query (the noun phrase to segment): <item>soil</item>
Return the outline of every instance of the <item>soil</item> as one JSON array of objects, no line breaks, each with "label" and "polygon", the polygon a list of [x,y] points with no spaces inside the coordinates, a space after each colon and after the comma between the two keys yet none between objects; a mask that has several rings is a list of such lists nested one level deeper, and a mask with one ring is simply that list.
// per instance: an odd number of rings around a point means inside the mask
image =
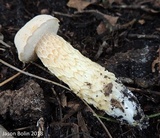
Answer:
[{"label": "soil", "polygon": [[[16,67],[25,71],[59,83],[66,86],[63,82],[59,81],[55,76],[51,75],[43,65],[39,59],[33,63],[24,64],[19,61],[14,43],[14,37],[16,33],[24,24],[35,16],[43,13],[52,15],[56,17],[60,20],[60,27],[58,34],[70,43],[84,55],[103,66],[108,70],[116,74],[121,80],[137,97],[145,113],[150,119],[148,128],[141,130],[132,127],[125,124],[121,124],[109,116],[91,106],[94,111],[99,115],[107,118],[102,120],[104,124],[113,138],[152,138],[158,138],[160,134],[159,118],[160,106],[160,50],[159,38],[160,32],[160,3],[155,0],[145,0],[141,1],[135,0],[103,0],[105,1],[98,0],[84,1],[88,2],[86,6],[77,0],[74,1],[74,5],[69,4],[68,0],[15,0],[0,0],[0,59]],[[41,132],[40,128],[44,128],[43,132],[46,137],[57,138],[108,138],[109,136],[101,124],[86,105],[75,95],[71,92],[63,88],[27,75],[19,74],[13,79],[11,77],[15,75],[17,71],[0,62],[0,124],[10,132],[22,132],[22,135],[13,135],[17,137],[36,137],[38,132]],[[3,83],[8,79],[7,83]]]}]

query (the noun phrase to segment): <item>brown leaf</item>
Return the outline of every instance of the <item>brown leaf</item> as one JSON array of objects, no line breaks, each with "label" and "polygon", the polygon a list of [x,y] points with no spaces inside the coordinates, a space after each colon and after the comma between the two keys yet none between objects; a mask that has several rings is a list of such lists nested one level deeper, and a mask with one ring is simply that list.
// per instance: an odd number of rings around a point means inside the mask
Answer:
[{"label": "brown leaf", "polygon": [[[82,112],[78,112],[77,117],[78,121],[78,125],[81,129],[83,133],[84,131],[84,133],[83,137],[86,138],[88,138],[90,135],[86,124],[84,118],[81,113]],[[86,134],[87,132],[87,136]]]},{"label": "brown leaf", "polygon": [[156,28],[157,31],[160,31],[160,28]]},{"label": "brown leaf", "polygon": [[67,98],[64,93],[60,96],[60,98],[62,107],[66,107],[67,105]]},{"label": "brown leaf", "polygon": [[151,0],[151,2],[152,2],[154,6],[159,7],[160,7],[160,1],[158,0]]},{"label": "brown leaf", "polygon": [[116,17],[108,15],[105,14],[104,16],[109,22],[112,26],[116,26],[114,25],[116,24],[119,17]]},{"label": "brown leaf", "polygon": [[139,20],[138,19],[138,23],[142,25],[145,24],[145,20],[143,19]]},{"label": "brown leaf", "polygon": [[70,108],[70,109],[66,115],[65,115],[61,121],[63,122],[64,121],[70,117],[77,112],[83,108],[84,108],[84,107],[80,105],[80,104],[76,102],[71,101],[67,103],[69,104],[66,106]]},{"label": "brown leaf", "polygon": [[73,123],[72,126],[71,130],[73,135],[72,138],[80,138],[79,131],[79,126],[77,124]]},{"label": "brown leaf", "polygon": [[69,3],[68,1],[67,6],[71,8],[75,8],[79,11],[81,11],[91,4],[95,3],[97,0],[90,0],[90,2],[86,0],[69,0]]},{"label": "brown leaf", "polygon": [[106,24],[105,26],[104,22],[101,22],[97,27],[96,31],[97,29],[97,34],[99,34],[99,35],[104,33],[106,30]]}]

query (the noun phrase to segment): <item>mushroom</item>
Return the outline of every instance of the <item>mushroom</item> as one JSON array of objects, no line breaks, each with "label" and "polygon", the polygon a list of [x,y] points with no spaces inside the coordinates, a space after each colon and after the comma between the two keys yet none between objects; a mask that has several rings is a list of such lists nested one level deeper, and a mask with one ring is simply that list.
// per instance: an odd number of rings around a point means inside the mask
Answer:
[{"label": "mushroom", "polygon": [[15,37],[14,41],[18,52],[19,60],[26,63],[35,60],[37,56],[48,69],[52,73],[58,78],[68,85],[73,92],[82,99],[93,106],[98,109],[106,112],[107,114],[116,118],[122,122],[126,122],[132,126],[136,126],[140,128],[146,128],[148,125],[148,118],[144,114],[137,99],[121,82],[114,74],[106,70],[100,65],[92,61],[88,58],[84,56],[77,50],[61,37],[57,33],[58,27],[59,29],[58,19],[49,15],[38,15],[31,20],[23,27],[18,31]]}]

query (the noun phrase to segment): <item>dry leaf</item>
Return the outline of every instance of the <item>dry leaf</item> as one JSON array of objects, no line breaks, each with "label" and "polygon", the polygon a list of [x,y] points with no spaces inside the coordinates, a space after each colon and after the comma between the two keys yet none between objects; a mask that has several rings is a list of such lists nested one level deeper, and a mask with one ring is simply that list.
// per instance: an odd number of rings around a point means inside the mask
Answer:
[{"label": "dry leaf", "polygon": [[106,24],[105,26],[104,22],[101,22],[97,27],[96,31],[97,29],[97,34],[99,34],[99,35],[104,33],[106,30]]},{"label": "dry leaf", "polygon": [[62,107],[66,107],[67,105],[67,98],[65,94],[63,92],[60,97]]},{"label": "dry leaf", "polygon": [[110,15],[103,14],[104,18],[106,18],[107,22],[109,22],[109,25],[108,25],[103,22],[100,23],[97,28],[97,33],[100,34],[104,33],[106,30],[107,29],[106,26],[111,26],[109,27],[115,26],[119,17],[110,16]]},{"label": "dry leaf", "polygon": [[75,8],[79,11],[81,11],[91,4],[95,3],[97,0],[89,0],[91,1],[83,0],[69,0],[69,3],[68,1],[67,6],[71,8]]},{"label": "dry leaf", "polygon": [[114,25],[116,24],[119,17],[116,17],[108,15],[105,14],[104,16],[109,22],[112,26],[116,26]]},{"label": "dry leaf", "polygon": [[160,7],[160,0],[151,0],[151,2],[152,2],[154,6],[159,7]]},{"label": "dry leaf", "polygon": [[3,34],[0,33],[0,43],[5,46],[9,48],[12,47],[3,41],[4,39],[4,38]]},{"label": "dry leaf", "polygon": [[72,138],[80,138],[79,132],[80,134],[79,130],[79,126],[77,124],[73,123],[72,126],[71,130],[72,132]]},{"label": "dry leaf", "polygon": [[139,20],[138,19],[138,23],[142,25],[145,24],[145,20],[143,19]]},{"label": "dry leaf", "polygon": [[160,31],[160,28],[156,28],[157,31]]},{"label": "dry leaf", "polygon": [[[78,126],[82,129],[81,130],[84,134],[83,133],[83,138],[88,138],[90,135],[89,131],[85,122],[85,121],[84,117],[83,117],[81,112],[78,112],[77,117],[78,122]],[[87,134],[87,135],[86,136],[86,134]]]}]

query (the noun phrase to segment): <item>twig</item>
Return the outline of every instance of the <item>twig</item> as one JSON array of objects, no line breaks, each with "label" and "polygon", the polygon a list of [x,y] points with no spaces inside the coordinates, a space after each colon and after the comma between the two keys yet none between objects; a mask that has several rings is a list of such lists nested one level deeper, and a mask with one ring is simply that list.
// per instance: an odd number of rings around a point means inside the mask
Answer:
[{"label": "twig", "polygon": [[158,117],[160,116],[160,113],[155,113],[157,114],[148,115],[149,118],[153,118]]},{"label": "twig", "polygon": [[[75,12],[76,14],[81,13],[90,13],[94,15],[99,19],[102,19],[105,24],[107,27],[107,29],[108,27],[110,32],[111,32],[120,30],[128,28],[128,27],[133,25],[137,20],[138,19],[134,19],[127,23],[122,25],[118,25],[112,26],[110,22],[105,18],[105,14],[99,11],[95,10],[86,10],[79,12]],[[108,30],[107,31],[108,33]]]},{"label": "twig", "polygon": [[131,89],[129,90],[133,91],[141,93],[150,94],[151,95],[152,94],[159,95],[160,97],[160,92],[156,91],[148,90],[143,90],[138,88],[128,87],[126,88]]},{"label": "twig", "polygon": [[102,19],[105,24],[111,33],[113,30],[114,26],[112,26],[110,22],[105,18],[105,14],[104,14],[97,10],[83,10],[85,11],[75,12],[75,14],[84,13],[90,13],[96,16],[97,19]]},{"label": "twig", "polygon": [[[117,31],[123,30],[128,28],[129,27],[133,26],[137,21],[137,19],[134,19],[122,25],[116,24],[118,25],[116,25],[112,28],[112,32]],[[98,36],[98,39],[102,39],[103,41],[106,40],[106,34],[108,34],[108,33],[107,29],[106,31]],[[108,36],[107,35],[107,37],[108,37]]]},{"label": "twig", "polygon": [[100,118],[95,112],[87,103],[88,102],[86,102],[82,99],[81,99],[90,110],[100,123],[106,132],[109,137],[109,138],[113,138],[112,137],[110,133]]},{"label": "twig", "polygon": [[11,77],[7,79],[0,83],[0,87],[11,81],[21,74],[19,71],[18,73],[17,73]]},{"label": "twig", "polygon": [[1,40],[0,40],[0,43],[5,46],[9,48],[12,47],[3,41]]},{"label": "twig", "polygon": [[62,119],[62,112],[61,103],[59,98],[55,90],[53,89],[55,88],[51,88],[53,93],[55,96],[58,103],[59,109],[60,122]]},{"label": "twig", "polygon": [[119,123],[118,121],[110,118],[108,118],[98,115],[98,117],[105,120],[110,122]]},{"label": "twig", "polygon": [[15,131],[20,131],[24,130],[31,129],[35,127],[35,125],[31,125],[31,126],[24,127],[13,129]]},{"label": "twig", "polygon": [[4,52],[5,50],[6,49],[0,48],[0,50]]},{"label": "twig", "polygon": [[159,45],[158,54],[158,70],[160,74],[160,47]]},{"label": "twig", "polygon": [[136,34],[129,34],[127,35],[129,38],[133,38],[144,39],[159,39],[160,37],[157,35],[150,35]]},{"label": "twig", "polygon": [[134,26],[132,25],[136,23],[137,19],[134,19],[122,25],[116,25],[114,29],[114,31],[118,31],[121,30],[126,29],[130,26]]},{"label": "twig", "polygon": [[59,86],[67,90],[71,91],[69,88],[56,82],[46,79],[42,77],[40,77],[36,75],[26,72],[13,66],[6,62],[1,59],[0,58],[0,63],[1,63],[19,72],[28,76],[39,79],[40,80],[42,80],[46,82],[51,83],[55,85]]},{"label": "twig", "polygon": [[100,57],[103,52],[103,49],[108,45],[105,40],[104,42],[103,40],[102,46],[101,44],[95,56],[94,57],[95,61],[96,60]]},{"label": "twig", "polygon": [[116,9],[114,8],[121,9],[127,9],[136,10],[140,10],[150,13],[157,13],[159,12],[155,10],[150,8],[146,5],[113,5],[108,7],[111,9]]},{"label": "twig", "polygon": [[41,69],[46,72],[50,74],[53,74],[49,71],[44,67],[43,67],[40,65],[32,61],[30,63]]},{"label": "twig", "polygon": [[[68,114],[64,115],[64,116],[61,121],[62,122],[63,122],[73,115],[74,114],[79,111],[83,109],[84,107],[85,106],[81,106],[80,103],[76,109],[74,107],[69,110]],[[83,101],[82,98],[81,100]],[[76,106],[75,104],[74,106]]]},{"label": "twig", "polygon": [[113,5],[115,6],[111,6],[110,8],[114,8],[127,9],[136,9],[134,10],[140,9],[144,9],[148,7],[144,5]]},{"label": "twig", "polygon": [[58,12],[54,11],[53,10],[52,15],[58,15],[72,18],[75,17],[79,17],[81,15],[69,14]]},{"label": "twig", "polygon": [[[6,43],[4,41],[3,42],[4,38],[3,34],[0,33],[0,43],[5,46],[9,48],[12,47]],[[0,24],[0,30],[2,26]]]}]

